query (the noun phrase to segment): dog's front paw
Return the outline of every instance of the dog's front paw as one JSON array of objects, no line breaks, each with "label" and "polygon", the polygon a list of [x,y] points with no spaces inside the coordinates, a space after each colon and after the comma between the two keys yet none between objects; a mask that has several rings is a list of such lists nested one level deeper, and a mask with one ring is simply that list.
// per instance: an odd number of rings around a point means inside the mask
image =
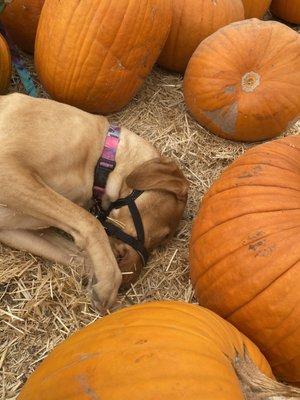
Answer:
[{"label": "dog's front paw", "polygon": [[122,279],[122,273],[118,270],[115,274],[114,279],[109,280],[107,281],[103,281],[95,283],[95,276],[93,279],[93,284],[91,287],[91,298],[94,305],[97,309],[101,312],[110,308],[115,304],[118,292]]}]

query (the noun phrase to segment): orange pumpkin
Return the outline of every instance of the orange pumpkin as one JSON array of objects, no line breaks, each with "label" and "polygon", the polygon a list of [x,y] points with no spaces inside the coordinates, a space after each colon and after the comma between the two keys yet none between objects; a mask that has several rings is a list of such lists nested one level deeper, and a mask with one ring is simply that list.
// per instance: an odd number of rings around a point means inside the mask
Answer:
[{"label": "orange pumpkin", "polygon": [[56,348],[37,369],[27,382],[18,400],[77,400],[90,399],[113,400],[127,399],[134,400],[192,400],[198,399],[213,400],[240,400],[244,398],[234,367],[236,361],[244,362],[247,353],[264,374],[272,376],[269,366],[257,347],[231,325],[210,311],[200,307],[178,302],[156,302],[131,307],[115,313],[92,324],[75,334]]},{"label": "orange pumpkin", "polygon": [[204,0],[172,0],[173,6],[173,18],[170,33],[164,48],[159,58],[158,64],[173,71],[184,72],[190,59],[200,42],[220,28],[232,22],[244,19],[244,12],[241,0],[218,0],[217,2]]},{"label": "orange pumpkin", "polygon": [[258,18],[262,18],[266,13],[270,5],[272,0],[242,0],[243,2],[244,7],[245,11],[245,18],[251,18],[255,17]]},{"label": "orange pumpkin", "polygon": [[250,150],[231,165],[214,184],[205,196],[193,227],[190,249],[191,278],[200,304],[216,312],[233,324],[257,344],[265,355],[277,376],[288,382],[300,385],[300,245],[299,241],[300,229],[300,136],[294,136],[261,145]]},{"label": "orange pumpkin", "polygon": [[37,28],[41,11],[45,0],[14,0],[7,4],[5,10],[1,16],[1,20],[15,43],[24,51],[29,53],[33,53]]},{"label": "orange pumpkin", "polygon": [[36,42],[35,62],[39,77],[46,89],[54,99],[79,107],[90,112],[105,114],[119,110],[127,104],[137,92],[156,60],[164,44],[168,34],[172,17],[170,0],[92,0],[80,2],[73,0],[64,1],[56,0],[46,0],[43,9],[39,25]]},{"label": "orange pumpkin", "polygon": [[4,94],[6,91],[9,85],[11,76],[11,58],[9,48],[6,41],[3,37],[4,36],[0,35],[0,94]]},{"label": "orange pumpkin", "polygon": [[300,0],[273,0],[271,6],[271,12],[278,17],[291,23],[298,24],[300,24]]},{"label": "orange pumpkin", "polygon": [[186,104],[192,115],[212,132],[224,138],[233,140],[256,141],[271,138],[281,133],[291,125],[300,114],[300,35],[280,22],[252,19],[228,25],[212,35],[200,44],[189,63],[184,80],[184,93]]}]

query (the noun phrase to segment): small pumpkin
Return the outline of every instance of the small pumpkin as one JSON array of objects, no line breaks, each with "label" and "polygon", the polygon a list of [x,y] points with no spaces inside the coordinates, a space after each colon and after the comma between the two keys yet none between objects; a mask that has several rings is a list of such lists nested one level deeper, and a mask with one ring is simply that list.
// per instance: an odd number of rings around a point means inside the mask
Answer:
[{"label": "small pumpkin", "polygon": [[300,0],[273,0],[271,6],[271,12],[276,16],[288,22],[296,24],[300,24]]},{"label": "small pumpkin", "polygon": [[137,92],[144,80],[150,72],[162,49],[169,31],[172,17],[170,0],[93,0],[78,2],[78,0],[46,0],[41,16],[36,40],[35,63],[39,77],[46,89],[54,99],[73,105],[93,113],[110,113],[119,110],[127,104]]},{"label": "small pumpkin", "polygon": [[246,19],[253,18],[262,18],[266,13],[270,5],[272,0],[242,0],[243,2],[244,7],[245,11],[245,17]]},{"label": "small pumpkin", "polygon": [[6,41],[2,35],[0,33],[0,94],[4,94],[6,92],[10,82],[11,74],[11,57],[8,45]]},{"label": "small pumpkin", "polygon": [[231,165],[213,185],[204,198],[192,230],[190,254],[191,278],[200,304],[216,312],[234,325],[258,345],[267,358],[275,374],[281,379],[296,385],[300,385],[300,245],[299,241],[300,229],[300,136],[291,136],[252,148]]},{"label": "small pumpkin", "polygon": [[42,363],[28,380],[20,395],[19,400],[73,400],[90,399],[113,400],[127,399],[134,400],[180,400],[184,399],[191,400],[199,399],[212,400],[243,400],[244,396],[235,369],[237,363],[246,363],[246,357],[250,357],[253,363],[265,374],[272,378],[271,369],[257,347],[231,325],[210,311],[198,306],[177,302],[155,302],[127,308],[101,319],[76,333],[57,347]]},{"label": "small pumpkin", "polygon": [[173,8],[173,18],[170,32],[166,43],[158,61],[159,65],[170,70],[180,72],[184,72],[189,61],[200,42],[220,28],[232,22],[244,19],[244,10],[241,0],[220,0],[216,1],[198,0],[172,0]]},{"label": "small pumpkin", "polygon": [[38,23],[41,11],[45,0],[13,0],[7,4],[3,13],[0,18],[11,37],[17,46],[24,51],[32,54],[34,51],[35,40]]},{"label": "small pumpkin", "polygon": [[237,141],[257,141],[271,138],[280,134],[293,124],[300,114],[300,37],[298,33],[285,25],[274,21],[263,21],[256,19],[251,19],[228,25],[212,35],[200,44],[190,61],[184,79],[184,95],[187,107],[191,113],[198,121],[212,132],[221,137]]}]

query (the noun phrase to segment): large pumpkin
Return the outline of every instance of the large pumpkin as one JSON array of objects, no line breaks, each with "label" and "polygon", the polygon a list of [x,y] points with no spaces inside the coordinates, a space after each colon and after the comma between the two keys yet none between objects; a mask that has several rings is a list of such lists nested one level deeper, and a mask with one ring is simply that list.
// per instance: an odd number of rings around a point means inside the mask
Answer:
[{"label": "large pumpkin", "polygon": [[184,95],[187,106],[191,113],[200,123],[219,136],[233,140],[256,141],[273,137],[281,133],[291,125],[300,116],[300,37],[298,33],[283,24],[273,21],[263,21],[256,19],[252,19],[228,25],[212,35],[200,44],[189,63],[184,80]]},{"label": "large pumpkin", "polygon": [[198,215],[193,226],[190,251],[191,278],[200,304],[216,312],[233,324],[257,344],[266,356],[276,374],[286,381],[300,385],[300,211],[300,135],[275,141],[255,147],[232,164],[214,184],[204,198]]},{"label": "large pumpkin", "polygon": [[300,24],[300,0],[273,0],[271,6],[271,12],[278,17],[291,23]]},{"label": "large pumpkin", "polygon": [[37,369],[27,382],[18,400],[82,400],[86,399],[119,400],[123,399],[140,400],[192,400],[198,399],[213,400],[240,400],[244,399],[239,381],[235,372],[234,365],[245,360],[246,352],[263,373],[272,376],[269,366],[257,347],[231,325],[210,311],[200,307],[178,302],[159,302],[140,305],[128,308],[97,321],[74,335],[57,347]]},{"label": "large pumpkin", "polygon": [[3,37],[4,36],[0,35],[0,94],[4,94],[6,91],[8,87],[10,81],[11,73],[11,58],[9,49],[8,45],[6,41]]},{"label": "large pumpkin", "polygon": [[160,65],[168,69],[180,72],[184,72],[188,63],[190,58],[201,41],[222,27],[232,22],[244,19],[244,10],[241,0],[220,0],[216,1],[198,0],[172,0],[173,6],[173,17],[170,34],[158,61]]},{"label": "large pumpkin", "polygon": [[270,5],[272,0],[242,0],[243,2],[244,7],[245,11],[245,18],[254,18],[252,17],[258,18],[262,18],[266,13]]},{"label": "large pumpkin", "polygon": [[101,113],[109,113],[119,110],[128,103],[137,92],[156,60],[164,44],[168,34],[172,17],[170,0],[89,0],[85,1],[71,0],[66,1],[54,0],[46,0],[43,9],[39,25],[36,42],[35,61],[38,74],[44,86],[54,99],[79,107],[90,112]]},{"label": "large pumpkin", "polygon": [[5,9],[1,17],[3,24],[15,43],[24,51],[29,53],[33,53],[37,28],[41,11],[45,0],[13,0],[7,4]]}]

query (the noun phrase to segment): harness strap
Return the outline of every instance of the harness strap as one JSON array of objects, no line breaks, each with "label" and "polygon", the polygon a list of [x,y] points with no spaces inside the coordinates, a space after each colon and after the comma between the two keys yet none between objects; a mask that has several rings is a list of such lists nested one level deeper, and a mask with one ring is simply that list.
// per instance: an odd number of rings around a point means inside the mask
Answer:
[{"label": "harness strap", "polygon": [[135,200],[139,198],[141,194],[145,193],[141,190],[134,190],[129,196],[119,199],[112,203],[107,211],[107,216],[114,209],[118,209],[124,207],[124,206],[128,206],[130,212],[132,217],[137,236],[137,239],[142,243],[146,242],[145,241],[145,233],[143,224],[141,216],[139,211],[135,203]]},{"label": "harness strap", "polygon": [[[92,210],[92,212],[105,228],[107,234],[116,238],[131,246],[135,250],[137,251],[141,258],[144,265],[146,265],[148,258],[148,252],[144,246],[145,236],[144,229],[141,217],[138,209],[135,203],[135,201],[144,191],[134,190],[131,194],[124,198],[119,199],[112,203],[108,209],[109,210],[104,210],[96,204]],[[121,229],[112,223],[107,220],[108,216],[113,209],[118,209],[128,205],[133,220],[136,232],[137,238],[131,236],[126,233]]]},{"label": "harness strap", "polygon": [[132,247],[140,256],[144,267],[145,266],[146,266],[148,259],[148,253],[147,251],[141,242],[137,239],[131,236],[126,233],[120,228],[106,220],[104,223],[102,223],[106,231],[109,236],[112,236],[118,239]]},{"label": "harness strap", "polygon": [[138,209],[135,203],[135,200],[139,197],[140,197],[143,192],[144,191],[138,190],[134,190],[130,195],[124,198],[119,199],[112,203],[107,211],[107,216],[114,209],[118,209],[128,205],[133,220],[137,235],[137,239],[142,243],[144,243],[145,239],[144,229],[141,217]]},{"label": "harness strap", "polygon": [[118,209],[129,204],[131,202],[133,202],[144,192],[140,190],[133,190],[131,194],[124,198],[121,198],[117,200],[111,204],[108,210],[108,212],[112,211],[112,209]]},{"label": "harness strap", "polygon": [[130,211],[132,216],[136,231],[137,235],[137,239],[142,243],[146,242],[145,241],[145,237],[143,225],[140,214],[136,205],[135,202],[130,202],[128,205]]}]

